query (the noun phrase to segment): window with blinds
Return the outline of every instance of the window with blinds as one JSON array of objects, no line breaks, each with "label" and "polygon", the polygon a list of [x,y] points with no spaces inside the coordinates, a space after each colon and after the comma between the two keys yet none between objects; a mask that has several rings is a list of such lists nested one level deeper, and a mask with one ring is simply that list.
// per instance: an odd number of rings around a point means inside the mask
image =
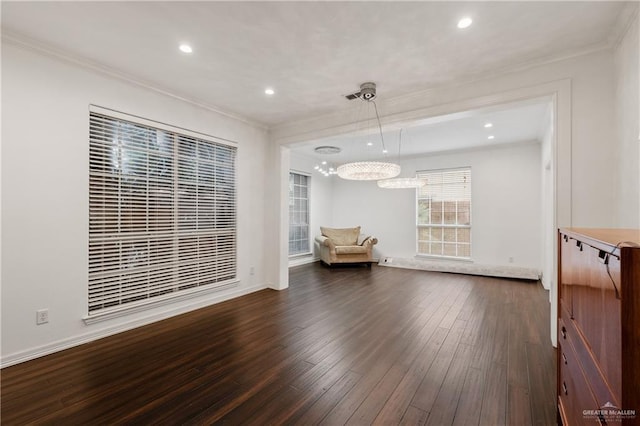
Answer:
[{"label": "window with blinds", "polygon": [[236,147],[221,142],[204,139],[161,128],[109,116],[90,111],[89,188],[89,260],[88,311],[90,316],[180,295],[209,287],[225,285],[236,278],[237,251],[235,162]]},{"label": "window with blinds", "polygon": [[427,184],[417,191],[417,248],[418,254],[442,257],[459,258],[471,258],[471,168],[459,169],[418,172],[416,176],[427,179]]},{"label": "window with blinds", "polygon": [[310,252],[309,235],[309,185],[310,177],[305,175],[291,172],[289,176],[289,255],[305,254]]}]

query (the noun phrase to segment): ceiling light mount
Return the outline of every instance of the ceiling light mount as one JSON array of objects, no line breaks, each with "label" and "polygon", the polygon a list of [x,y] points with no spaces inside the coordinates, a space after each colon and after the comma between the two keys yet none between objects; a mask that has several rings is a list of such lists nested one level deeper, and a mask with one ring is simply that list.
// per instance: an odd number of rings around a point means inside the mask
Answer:
[{"label": "ceiling light mount", "polygon": [[360,91],[344,96],[349,100],[360,99],[364,101],[373,101],[376,97],[377,94],[376,89],[376,84],[372,82],[365,82],[360,85]]},{"label": "ceiling light mount", "polygon": [[336,146],[319,146],[313,149],[318,154],[326,155],[337,154],[341,152],[341,148],[340,148]]}]

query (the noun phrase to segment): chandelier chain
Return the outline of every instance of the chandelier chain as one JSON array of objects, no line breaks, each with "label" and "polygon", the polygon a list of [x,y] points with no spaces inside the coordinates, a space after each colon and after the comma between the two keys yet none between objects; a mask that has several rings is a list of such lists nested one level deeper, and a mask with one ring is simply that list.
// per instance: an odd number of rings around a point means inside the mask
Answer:
[{"label": "chandelier chain", "polygon": [[386,147],[385,145],[381,123],[377,107],[375,100],[372,100],[371,103],[373,103],[376,115],[378,125],[380,134],[383,151],[384,152],[386,152]]}]

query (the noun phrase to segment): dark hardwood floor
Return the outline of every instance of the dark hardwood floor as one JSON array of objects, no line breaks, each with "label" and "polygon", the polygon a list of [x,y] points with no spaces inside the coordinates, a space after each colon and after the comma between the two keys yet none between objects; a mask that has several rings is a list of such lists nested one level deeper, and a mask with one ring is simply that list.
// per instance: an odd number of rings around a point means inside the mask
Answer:
[{"label": "dark hardwood floor", "polygon": [[1,370],[1,424],[228,424],[417,425],[550,425],[556,423],[555,394],[555,353],[550,344],[548,296],[539,283],[523,281],[378,267],[343,267],[332,269],[314,263],[292,269],[288,291],[266,290]]}]

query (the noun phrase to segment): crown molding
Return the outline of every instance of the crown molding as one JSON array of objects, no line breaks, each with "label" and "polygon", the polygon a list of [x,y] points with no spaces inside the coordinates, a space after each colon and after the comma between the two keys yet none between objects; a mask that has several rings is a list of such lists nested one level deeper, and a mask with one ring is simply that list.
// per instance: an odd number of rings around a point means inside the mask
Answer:
[{"label": "crown molding", "polygon": [[235,113],[227,111],[219,107],[200,100],[175,93],[169,89],[157,85],[153,83],[115,69],[98,62],[92,61],[86,58],[75,55],[68,52],[52,46],[29,38],[20,34],[2,29],[1,37],[2,41],[23,49],[41,54],[115,79],[129,83],[192,105],[197,107],[243,123],[266,132],[269,126]]},{"label": "crown molding", "polygon": [[456,155],[462,153],[469,153],[500,150],[513,149],[530,146],[539,146],[542,141],[535,139],[528,139],[526,140],[520,140],[503,143],[496,143],[479,146],[469,147],[427,152],[417,155],[407,155],[399,157],[399,162],[403,163],[428,159],[440,156]]},{"label": "crown molding", "polygon": [[640,8],[639,3],[635,2],[627,2],[617,17],[616,22],[609,35],[608,40],[609,47],[616,48],[620,45],[634,23],[638,19]]}]

